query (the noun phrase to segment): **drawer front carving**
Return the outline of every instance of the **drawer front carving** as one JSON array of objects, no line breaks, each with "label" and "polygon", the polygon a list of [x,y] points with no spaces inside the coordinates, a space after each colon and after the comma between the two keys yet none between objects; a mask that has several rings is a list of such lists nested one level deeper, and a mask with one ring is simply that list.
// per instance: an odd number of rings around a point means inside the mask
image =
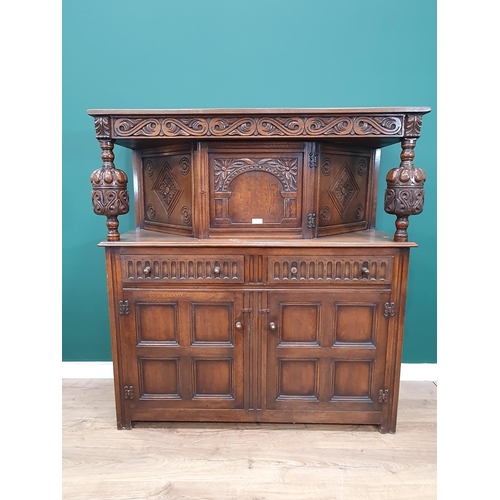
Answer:
[{"label": "drawer front carving", "polygon": [[125,255],[122,258],[122,274],[124,282],[145,282],[149,281],[164,282],[191,282],[213,284],[218,282],[231,283],[244,283],[244,256],[207,256],[193,257],[178,255],[148,257]]},{"label": "drawer front carving", "polygon": [[333,284],[350,282],[361,283],[390,283],[392,279],[393,256],[377,257],[328,257],[310,258],[287,256],[270,256],[268,262],[268,269],[269,283],[310,283]]}]

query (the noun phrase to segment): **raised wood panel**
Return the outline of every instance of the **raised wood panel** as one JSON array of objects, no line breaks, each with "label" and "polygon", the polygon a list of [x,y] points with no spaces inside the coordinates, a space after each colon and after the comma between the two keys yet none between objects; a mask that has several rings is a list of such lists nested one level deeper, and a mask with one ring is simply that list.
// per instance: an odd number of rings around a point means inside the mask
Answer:
[{"label": "raised wood panel", "polygon": [[363,344],[374,345],[375,343],[376,304],[358,304],[360,303],[348,304],[336,304],[334,334],[334,344]]},{"label": "raised wood panel", "polygon": [[297,359],[278,359],[278,395],[277,400],[280,401],[292,400],[305,402],[306,401],[319,401],[319,359],[307,359],[303,360]]},{"label": "raised wood panel", "polygon": [[357,361],[350,360],[346,361],[334,361],[333,372],[333,390],[332,401],[349,400],[372,402],[373,386],[373,361]]},{"label": "raised wood panel", "polygon": [[191,324],[191,345],[204,345],[216,344],[234,347],[234,334],[233,303],[192,303],[191,308],[192,317]]},{"label": "raised wood panel", "polygon": [[172,303],[155,304],[147,303],[136,303],[137,319],[137,339],[139,344],[144,343],[165,343],[179,345],[179,328],[178,303]]},{"label": "raised wood panel", "polygon": [[302,304],[292,303],[294,304],[281,303],[278,317],[279,331],[279,347],[288,344],[297,344],[319,345],[319,335],[321,331],[320,303],[312,304]]},{"label": "raised wood panel", "polygon": [[141,399],[153,399],[157,398],[176,399],[181,399],[179,386],[180,378],[180,369],[179,358],[168,359],[157,359],[139,358],[139,370],[140,390],[139,395]]},{"label": "raised wood panel", "polygon": [[234,395],[236,391],[234,384],[235,375],[233,361],[231,358],[221,359],[201,359],[193,358],[192,363],[194,393],[193,398],[197,399],[204,398],[234,399]]}]

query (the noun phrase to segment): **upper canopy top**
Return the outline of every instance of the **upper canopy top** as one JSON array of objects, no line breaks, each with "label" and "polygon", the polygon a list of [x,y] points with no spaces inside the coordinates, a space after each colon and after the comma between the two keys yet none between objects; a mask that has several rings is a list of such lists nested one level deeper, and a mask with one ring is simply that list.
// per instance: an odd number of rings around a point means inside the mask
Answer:
[{"label": "upper canopy top", "polygon": [[380,147],[397,142],[402,138],[419,138],[423,115],[431,111],[430,107],[386,107],[384,108],[331,108],[219,109],[110,109],[88,110],[88,114],[94,117],[97,140],[114,140],[117,144],[131,148],[153,147],[173,140],[254,139],[277,139],[308,140],[335,139],[343,142],[356,140],[359,145],[363,144],[370,147]]},{"label": "upper canopy top", "polygon": [[113,116],[133,115],[150,116],[164,116],[181,115],[239,115],[243,114],[254,115],[268,114],[273,115],[280,115],[284,114],[288,115],[301,114],[314,115],[337,114],[377,114],[410,113],[425,114],[431,111],[431,107],[357,107],[353,108],[226,108],[171,109],[89,109],[88,114],[95,117],[104,115]]}]

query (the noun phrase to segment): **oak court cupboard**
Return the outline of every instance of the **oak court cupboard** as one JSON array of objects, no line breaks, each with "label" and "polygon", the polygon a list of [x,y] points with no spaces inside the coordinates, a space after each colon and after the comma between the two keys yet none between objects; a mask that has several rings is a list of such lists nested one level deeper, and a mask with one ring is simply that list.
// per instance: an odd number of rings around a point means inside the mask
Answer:
[{"label": "oak court cupboard", "polygon": [[[117,420],[118,429],[130,429],[137,421],[273,422],[375,424],[384,432],[395,432],[410,247],[417,245],[407,240],[408,217],[423,211],[425,172],[414,165],[414,151],[428,107],[400,108],[292,109],[90,110],[101,151],[102,166],[91,174],[93,212],[106,217],[107,237],[103,243],[106,261]],[[384,210],[396,216],[394,236],[375,230],[380,155],[385,146],[401,143],[401,163],[387,173]],[[114,165],[114,146],[131,148],[136,229],[120,235],[118,216],[129,212],[128,176]]]}]

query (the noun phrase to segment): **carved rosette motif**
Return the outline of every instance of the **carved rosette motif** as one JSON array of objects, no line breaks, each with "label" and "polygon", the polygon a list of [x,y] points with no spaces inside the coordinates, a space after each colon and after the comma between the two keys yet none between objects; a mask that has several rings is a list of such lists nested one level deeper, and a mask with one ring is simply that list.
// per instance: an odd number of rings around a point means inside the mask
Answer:
[{"label": "carved rosette motif", "polygon": [[107,241],[120,241],[120,236],[118,230],[118,216],[128,213],[129,209],[129,200],[127,188],[128,179],[126,173],[114,167],[113,141],[101,140],[100,144],[102,151],[101,157],[103,161],[103,166],[92,173],[90,179],[93,188],[92,193],[92,199],[93,209],[96,214],[106,216],[107,220],[106,224],[108,228]]},{"label": "carved rosette motif", "polygon": [[[130,137],[200,137],[204,136],[221,137],[331,137],[348,135],[353,136],[402,136],[405,127],[409,130],[417,125],[410,125],[407,121],[420,115],[408,115],[406,126],[404,122],[404,115],[378,116],[313,116],[312,117],[302,116],[244,116],[240,117],[226,116],[205,118],[192,116],[163,118],[159,117],[124,117],[114,118],[110,127],[109,122],[99,126],[109,128],[115,138]],[[101,116],[95,120],[104,120]]]},{"label": "carved rosette motif", "polygon": [[424,202],[424,191],[423,187],[426,179],[425,171],[414,166],[413,162],[416,139],[404,139],[402,142],[401,163],[399,167],[389,171],[386,177],[387,187],[385,194],[384,209],[387,213],[396,215],[396,231],[394,237],[394,241],[404,242],[408,240],[407,228],[409,224],[408,216],[420,214],[423,210]]},{"label": "carved rosette motif", "polygon": [[227,192],[230,184],[234,178],[243,173],[250,171],[265,171],[275,176],[282,184],[284,191],[291,192],[295,192],[297,188],[298,162],[296,158],[275,158],[253,159],[248,158],[234,159],[215,159],[214,164],[214,180],[216,192]]}]

